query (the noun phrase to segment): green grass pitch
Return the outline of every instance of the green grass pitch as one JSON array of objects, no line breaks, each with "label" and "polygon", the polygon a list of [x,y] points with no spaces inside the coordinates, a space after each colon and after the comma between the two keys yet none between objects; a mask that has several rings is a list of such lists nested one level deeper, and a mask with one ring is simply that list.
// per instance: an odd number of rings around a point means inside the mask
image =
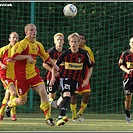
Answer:
[{"label": "green grass pitch", "polygon": [[[67,131],[84,132],[89,131],[87,132],[94,131],[116,131],[114,132],[121,131],[129,131],[133,132],[133,123],[129,124],[126,124],[125,121],[125,115],[123,114],[84,114],[84,116],[85,120],[82,122],[73,122],[71,119],[71,114],[68,115],[69,121],[65,123],[65,125],[57,127],[59,126],[50,127],[52,126],[50,126],[45,124],[45,121],[42,113],[27,113],[19,114],[18,112],[17,117],[17,121],[13,121],[5,116],[3,120],[1,121],[0,122],[0,132],[7,131],[29,131],[45,131],[43,132],[52,131],[58,131],[63,132]],[[56,124],[58,114],[53,114],[53,117]]]}]

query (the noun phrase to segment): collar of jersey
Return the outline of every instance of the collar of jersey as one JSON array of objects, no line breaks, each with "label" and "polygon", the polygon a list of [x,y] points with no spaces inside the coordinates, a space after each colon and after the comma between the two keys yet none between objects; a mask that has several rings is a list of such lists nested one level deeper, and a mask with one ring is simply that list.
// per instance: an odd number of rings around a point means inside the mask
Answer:
[{"label": "collar of jersey", "polygon": [[33,42],[29,40],[28,36],[26,36],[25,39],[26,39],[30,42],[33,43],[37,40],[35,38]]}]

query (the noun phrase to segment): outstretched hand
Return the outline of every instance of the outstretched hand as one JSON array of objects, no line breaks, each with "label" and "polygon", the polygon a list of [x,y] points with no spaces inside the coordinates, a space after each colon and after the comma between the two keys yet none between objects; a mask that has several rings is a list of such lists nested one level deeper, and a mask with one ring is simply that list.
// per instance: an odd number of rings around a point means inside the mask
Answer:
[{"label": "outstretched hand", "polygon": [[133,73],[133,69],[129,69],[128,72],[128,74],[132,74]]},{"label": "outstretched hand", "polygon": [[34,64],[34,60],[32,56],[30,55],[29,54],[28,58],[27,58],[30,64]]},{"label": "outstretched hand", "polygon": [[87,86],[89,81],[90,80],[85,79],[87,80],[83,80],[83,82],[81,86],[83,88]]},{"label": "outstretched hand", "polygon": [[49,86],[53,86],[55,81],[55,78],[52,78],[50,81],[50,82]]},{"label": "outstretched hand", "polygon": [[55,79],[56,81],[55,76],[56,78],[59,74],[58,70],[56,69],[55,68],[53,65],[52,69],[51,73],[52,71],[52,76],[50,82],[49,86],[50,84],[50,86],[54,85]]}]

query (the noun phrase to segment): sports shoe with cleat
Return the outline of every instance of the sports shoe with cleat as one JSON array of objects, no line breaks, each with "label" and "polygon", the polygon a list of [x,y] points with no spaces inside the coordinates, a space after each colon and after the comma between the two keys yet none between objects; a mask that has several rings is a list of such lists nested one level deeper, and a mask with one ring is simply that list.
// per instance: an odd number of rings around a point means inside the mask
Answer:
[{"label": "sports shoe with cleat", "polygon": [[52,118],[48,118],[50,119],[45,120],[45,123],[51,126],[54,126],[55,125]]},{"label": "sports shoe with cleat", "polygon": [[10,112],[12,107],[10,107],[7,105],[5,109],[6,116],[9,117],[10,117]]},{"label": "sports shoe with cleat", "polygon": [[77,122],[77,118],[72,118],[73,123],[74,122]]},{"label": "sports shoe with cleat", "polygon": [[66,122],[62,119],[58,119],[57,123],[55,124],[58,126],[64,125],[65,123]]},{"label": "sports shoe with cleat", "polygon": [[4,117],[3,115],[0,115],[0,121],[2,121]]},{"label": "sports shoe with cleat", "polygon": [[14,121],[18,120],[17,119],[15,114],[11,116],[11,120]]},{"label": "sports shoe with cleat", "polygon": [[68,121],[67,115],[66,117],[65,115],[62,119],[66,122]]},{"label": "sports shoe with cleat", "polygon": [[78,121],[83,122],[84,120],[83,116],[81,114],[77,115],[77,117]]},{"label": "sports shoe with cleat", "polygon": [[126,124],[130,124],[131,122],[131,116],[129,117],[126,116]]}]

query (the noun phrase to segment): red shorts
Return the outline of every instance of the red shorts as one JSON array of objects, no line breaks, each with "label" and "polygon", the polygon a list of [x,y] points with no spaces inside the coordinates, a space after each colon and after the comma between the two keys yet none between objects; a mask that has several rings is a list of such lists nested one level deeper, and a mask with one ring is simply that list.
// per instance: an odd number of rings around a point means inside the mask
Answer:
[{"label": "red shorts", "polygon": [[1,81],[3,85],[4,89],[8,89],[11,85],[14,85],[14,81],[12,79],[8,78],[5,79],[1,78]]},{"label": "red shorts", "polygon": [[91,92],[90,85],[90,81],[87,86],[83,88],[84,87],[79,86],[76,90],[75,93],[82,95],[82,93],[87,92]]},{"label": "red shorts", "polygon": [[18,96],[22,96],[27,93],[30,89],[31,88],[35,87],[33,86],[38,86],[40,84],[44,84],[44,82],[41,76],[39,75],[38,75],[34,76],[34,77],[27,80],[28,79],[22,80],[15,80],[16,89],[17,89]]}]

